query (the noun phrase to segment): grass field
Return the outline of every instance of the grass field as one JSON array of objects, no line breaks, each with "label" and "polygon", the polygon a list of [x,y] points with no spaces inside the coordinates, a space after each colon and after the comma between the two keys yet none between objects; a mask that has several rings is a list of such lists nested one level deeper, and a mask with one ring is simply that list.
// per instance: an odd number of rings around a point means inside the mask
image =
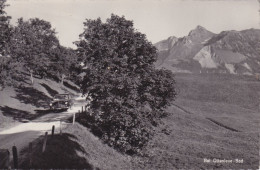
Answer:
[{"label": "grass field", "polygon": [[[177,86],[179,90],[179,94],[176,101],[168,109],[170,116],[162,121],[163,123],[147,148],[147,152],[149,156],[143,168],[154,169],[189,168],[216,168],[249,169],[247,168],[257,169],[259,165],[259,109],[258,111],[259,102],[260,82],[257,82],[253,77],[249,77],[232,75],[210,74],[176,74]],[[224,159],[234,161],[231,163],[204,163],[204,158],[213,160],[214,158],[223,160]],[[236,159],[243,160],[243,163],[235,163]]]}]

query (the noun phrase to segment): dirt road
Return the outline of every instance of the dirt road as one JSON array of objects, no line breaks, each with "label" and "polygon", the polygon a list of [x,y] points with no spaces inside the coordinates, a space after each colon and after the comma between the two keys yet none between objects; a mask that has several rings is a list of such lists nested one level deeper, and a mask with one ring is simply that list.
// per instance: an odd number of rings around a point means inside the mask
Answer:
[{"label": "dirt road", "polygon": [[71,117],[72,117],[74,113],[79,112],[77,111],[82,109],[80,108],[85,105],[85,100],[86,99],[78,97],[80,98],[76,98],[74,106],[72,108],[65,112],[56,113],[54,112],[44,115],[26,123],[23,123],[8,129],[1,131],[0,132],[0,148],[3,149],[8,149],[11,154],[12,152],[12,146],[16,146],[18,150],[18,154],[25,146],[29,145],[29,141],[30,142],[47,132],[49,133],[50,135],[53,124],[55,127],[55,133],[59,133],[61,128],[62,129],[67,127],[68,122],[64,121],[66,120]]}]

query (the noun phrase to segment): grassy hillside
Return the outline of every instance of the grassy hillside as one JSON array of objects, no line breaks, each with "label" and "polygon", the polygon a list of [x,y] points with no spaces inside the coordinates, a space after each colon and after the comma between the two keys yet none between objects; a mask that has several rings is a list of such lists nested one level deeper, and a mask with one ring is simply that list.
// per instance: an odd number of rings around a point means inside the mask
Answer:
[{"label": "grassy hillside", "polygon": [[[7,126],[12,126],[14,123],[26,121],[26,119],[33,119],[39,114],[43,113],[45,109],[49,108],[49,103],[54,95],[58,93],[69,93],[73,95],[79,94],[74,90],[52,80],[48,79],[41,79],[35,78],[33,86],[30,83],[29,77],[26,77],[23,83],[18,87],[7,87],[0,91],[0,128],[7,128]],[[76,87],[72,82],[67,82],[67,84],[71,84]]]},{"label": "grassy hillside", "polygon": [[177,85],[181,92],[177,99],[186,99],[201,102],[211,102],[231,104],[240,106],[244,108],[253,109],[255,110],[258,109],[259,103],[260,88],[259,86],[260,82],[256,81],[255,77],[251,76],[234,75],[226,74],[210,74],[176,74]]},{"label": "grassy hillside", "polygon": [[[259,158],[259,134],[259,118],[258,103],[260,88],[260,82],[255,81],[252,77],[245,77],[207,74],[203,75],[185,74],[176,74],[177,83],[180,93],[177,99],[169,109],[168,107],[169,117],[165,119],[147,148],[147,153],[149,156],[143,166],[144,168],[153,169],[190,168],[218,168],[225,169],[229,168],[236,169],[241,168],[246,169],[251,168],[255,169],[258,168]],[[233,160],[233,163],[204,163],[203,158],[211,159],[215,158]],[[236,159],[243,159],[244,163],[234,163]]]}]

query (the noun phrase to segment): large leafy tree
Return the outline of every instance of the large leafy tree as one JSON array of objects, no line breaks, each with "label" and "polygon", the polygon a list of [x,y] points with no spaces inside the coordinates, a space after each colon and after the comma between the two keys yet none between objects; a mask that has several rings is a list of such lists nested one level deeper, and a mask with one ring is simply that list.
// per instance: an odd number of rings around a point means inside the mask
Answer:
[{"label": "large leafy tree", "polygon": [[6,4],[6,0],[2,0],[1,2],[0,0],[0,52],[1,56],[7,55],[8,49],[7,51],[8,47],[7,46],[11,36],[11,31],[12,29],[10,25],[10,21],[11,17],[6,15],[6,12],[4,10],[7,5]]},{"label": "large leafy tree", "polygon": [[0,88],[1,90],[3,86],[11,82],[10,80],[10,76],[12,72],[13,63],[12,65],[11,60],[11,59],[9,55],[9,43],[12,31],[12,26],[11,28],[10,21],[11,17],[6,15],[6,13],[4,10],[7,5],[6,4],[6,0],[2,0],[1,2],[0,0]]},{"label": "large leafy tree", "polygon": [[102,138],[109,144],[116,147],[125,152],[131,153],[136,152],[146,144],[151,134],[152,127],[156,125],[163,114],[163,109],[175,98],[174,79],[173,75],[170,71],[162,70],[156,70],[153,64],[157,58],[157,52],[155,47],[147,40],[145,35],[137,31],[133,26],[133,22],[112,14],[110,18],[103,23],[100,18],[93,20],[86,20],[84,32],[80,36],[80,41],[76,42],[79,60],[83,62],[86,67],[85,71],[86,75],[81,83],[83,94],[87,94],[91,99],[91,109],[95,114],[90,115],[94,123],[94,128],[99,129],[102,134]]},{"label": "large leafy tree", "polygon": [[53,51],[59,46],[59,42],[56,36],[55,30],[51,26],[49,22],[36,18],[25,21],[22,18],[18,19],[18,25],[14,29],[13,35],[11,41],[11,49],[12,57],[18,62],[23,63],[23,67],[30,73],[32,85],[33,83],[33,79],[34,75],[37,75],[43,77],[47,75],[48,69],[51,64],[49,59],[53,57]]}]

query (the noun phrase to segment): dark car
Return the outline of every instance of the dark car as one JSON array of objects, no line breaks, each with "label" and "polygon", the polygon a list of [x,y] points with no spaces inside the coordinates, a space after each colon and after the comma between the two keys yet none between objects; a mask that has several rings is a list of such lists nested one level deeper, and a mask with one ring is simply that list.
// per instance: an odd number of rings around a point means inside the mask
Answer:
[{"label": "dark car", "polygon": [[71,94],[56,94],[50,104],[50,109],[53,110],[68,110],[73,105],[73,101],[70,95]]}]

